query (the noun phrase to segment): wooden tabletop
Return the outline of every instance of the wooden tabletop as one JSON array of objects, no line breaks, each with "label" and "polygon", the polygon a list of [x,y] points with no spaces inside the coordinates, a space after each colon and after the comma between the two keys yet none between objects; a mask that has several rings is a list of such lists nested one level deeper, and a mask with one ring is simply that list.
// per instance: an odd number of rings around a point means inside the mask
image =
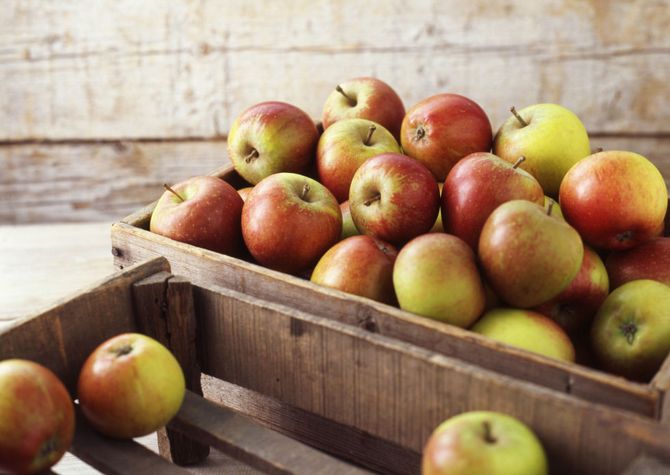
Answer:
[{"label": "wooden tabletop", "polygon": [[[21,225],[0,225],[0,330],[16,319],[28,317],[49,307],[58,301],[72,295],[114,272],[110,241],[111,221],[97,223]],[[259,473],[213,449],[208,459],[203,463],[190,469],[194,474],[247,474]],[[95,474],[100,473],[68,453],[53,469],[57,474]],[[137,441],[157,452],[156,435],[152,434]]]}]

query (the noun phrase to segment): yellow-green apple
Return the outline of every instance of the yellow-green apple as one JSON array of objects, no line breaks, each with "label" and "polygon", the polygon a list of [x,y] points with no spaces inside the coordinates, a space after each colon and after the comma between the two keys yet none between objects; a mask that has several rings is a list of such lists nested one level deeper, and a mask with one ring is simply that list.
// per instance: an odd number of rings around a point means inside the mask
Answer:
[{"label": "yellow-green apple", "polygon": [[52,371],[38,363],[21,359],[8,359],[0,362],[0,472],[27,474],[40,473],[57,463],[70,446],[74,435],[75,421],[73,403],[69,393],[61,381]]},{"label": "yellow-green apple", "polygon": [[609,282],[608,273],[602,260],[596,252],[588,246],[584,246],[584,257],[579,271],[568,287],[557,296],[550,300],[532,309],[553,319],[565,330],[570,333],[574,333],[588,326],[596,312],[609,293]]},{"label": "yellow-green apple", "polygon": [[228,135],[228,151],[230,159],[238,174],[251,184],[255,184],[271,174],[282,172],[290,172],[297,173],[306,172],[313,161],[319,136],[316,125],[306,113],[297,107],[283,102],[271,101],[257,104],[247,109],[234,120]]},{"label": "yellow-green apple", "polygon": [[541,205],[525,200],[512,200],[498,206],[487,219],[482,229],[478,247],[478,255],[488,281],[501,299],[514,307],[528,308],[541,304],[555,297],[567,287],[577,274],[581,266],[583,258],[583,244],[577,231],[566,222],[551,213],[551,207],[547,210]]},{"label": "yellow-green apple", "polygon": [[513,164],[521,155],[527,158],[520,166],[533,175],[542,186],[546,194],[557,198],[561,181],[569,169],[576,163],[591,153],[587,131],[579,118],[570,110],[560,105],[547,103],[533,105],[518,111],[512,108],[513,115],[506,120],[496,134],[493,145],[493,153]]},{"label": "yellow-green apple", "polygon": [[543,446],[532,430],[516,418],[503,413],[487,411],[471,411],[454,416],[440,424],[431,435],[424,448],[422,459],[422,475],[548,475],[548,462]]},{"label": "yellow-green apple", "polygon": [[263,266],[289,273],[297,274],[313,266],[324,253],[340,239],[342,230],[342,216],[338,202],[329,190],[318,182],[305,176],[291,173],[279,173],[267,177],[255,186],[244,204],[241,221],[244,241],[253,258]]},{"label": "yellow-green apple", "polygon": [[181,406],[185,393],[185,379],[180,365],[170,351],[159,342],[145,335],[137,333],[124,333],[109,339],[98,346],[87,358],[79,374],[77,389],[80,406],[85,417],[97,431],[108,436],[118,438],[134,438],[149,434],[166,425],[174,416]]},{"label": "yellow-green apple", "polygon": [[656,280],[670,286],[670,237],[657,237],[628,250],[611,252],[606,259],[606,266],[611,282],[612,289],[616,288],[625,283],[633,280],[646,279]]},{"label": "yellow-green apple", "polygon": [[243,202],[236,190],[226,182],[213,176],[197,176],[170,187],[165,185],[167,189],[158,201],[150,219],[150,231],[183,242],[221,253],[235,255],[240,251],[242,244],[240,220]]},{"label": "yellow-green apple", "polygon": [[404,310],[464,328],[468,327],[482,314],[485,303],[485,292],[481,278],[475,262],[474,254],[467,244],[455,236],[444,233],[430,233],[417,237],[409,242],[400,250],[393,269],[393,282],[399,305]]},{"label": "yellow-green apple", "polygon": [[243,201],[246,201],[246,198],[253,188],[254,187],[248,186],[250,187],[244,187],[237,190],[239,194]]},{"label": "yellow-green apple", "polygon": [[561,183],[559,201],[566,220],[579,231],[585,241],[595,247],[610,250],[619,250],[628,249],[663,233],[665,216],[668,205],[668,191],[662,175],[652,162],[637,153],[622,151],[604,151],[589,156],[570,169]]},{"label": "yellow-green apple", "polygon": [[426,98],[409,109],[403,120],[400,138],[403,149],[406,154],[420,161],[430,169],[437,181],[443,182],[453,165],[462,158],[472,153],[491,151],[492,131],[490,122],[484,110],[472,100],[460,95],[443,93]]},{"label": "yellow-green apple", "polygon": [[324,105],[322,119],[324,129],[328,128],[334,123],[343,119],[359,118],[371,120],[385,127],[398,140],[401,125],[405,112],[403,102],[393,88],[386,83],[376,78],[370,77],[359,77],[342,82],[330,93]]},{"label": "yellow-green apple", "polygon": [[321,136],[318,143],[316,155],[317,172],[319,181],[329,189],[340,203],[348,200],[351,181],[354,174],[361,164],[371,157],[385,153],[401,153],[400,147],[396,140],[390,132],[382,126],[366,119],[343,119],[330,126]]},{"label": "yellow-green apple", "polygon": [[670,351],[670,287],[657,281],[645,279],[628,282],[613,290],[605,300],[596,314],[591,330],[592,347],[598,360],[606,370],[636,380],[647,381],[655,374]]},{"label": "yellow-green apple", "polygon": [[392,305],[396,302],[393,286],[393,267],[397,254],[395,247],[381,240],[364,235],[350,237],[339,242],[329,249],[318,261],[311,276],[311,282],[330,287]]},{"label": "yellow-green apple", "polygon": [[352,219],[349,204],[349,200],[340,203],[340,208],[342,215],[342,228],[341,239],[345,239],[352,236],[361,235]]},{"label": "yellow-green apple", "polygon": [[418,161],[401,154],[387,153],[369,159],[359,167],[352,180],[349,200],[352,217],[357,229],[363,234],[368,234],[396,245],[402,244],[419,235],[428,232],[435,222],[439,208],[439,188],[430,171]]},{"label": "yellow-green apple", "polygon": [[444,183],[441,201],[441,208],[445,231],[463,239],[473,250],[477,251],[480,232],[487,218],[500,204],[515,199],[525,199],[542,205],[544,198],[544,194],[541,186],[533,176],[517,167],[523,160],[522,156],[514,165],[488,152],[478,152],[467,156],[461,160],[451,169]]},{"label": "yellow-green apple", "polygon": [[472,331],[506,344],[552,358],[571,362],[575,362],[575,349],[569,337],[563,329],[551,319],[539,313],[529,310],[510,308],[496,308],[486,312],[474,325],[471,329]]}]

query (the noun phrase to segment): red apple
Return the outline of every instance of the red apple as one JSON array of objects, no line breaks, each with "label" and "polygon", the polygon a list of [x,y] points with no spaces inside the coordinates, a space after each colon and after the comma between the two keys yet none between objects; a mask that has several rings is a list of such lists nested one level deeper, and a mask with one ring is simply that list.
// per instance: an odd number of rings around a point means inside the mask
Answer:
[{"label": "red apple", "polygon": [[477,250],[481,230],[488,216],[502,203],[515,199],[523,199],[540,204],[544,203],[544,192],[538,181],[526,171],[518,167],[523,158],[512,164],[490,153],[480,152],[469,155],[454,165],[444,183],[441,207],[445,231],[463,239],[473,250]]},{"label": "red apple", "polygon": [[670,237],[658,237],[645,242],[633,248],[627,250],[611,252],[606,259],[606,266],[611,282],[612,290],[627,282],[640,279],[652,279],[670,286]]},{"label": "red apple", "polygon": [[234,255],[240,252],[242,242],[240,221],[243,202],[237,191],[230,185],[221,179],[210,176],[198,176],[168,188],[157,203],[150,220],[150,231],[170,238],[174,240],[222,253]]},{"label": "red apple", "polygon": [[316,161],[319,181],[329,189],[340,203],[348,200],[351,181],[354,174],[361,164],[371,157],[384,153],[401,153],[400,147],[391,133],[382,126],[366,119],[345,119],[337,122],[329,127],[320,138],[317,146]]},{"label": "red apple", "polygon": [[490,122],[486,114],[480,106],[468,98],[455,94],[439,94],[423,100],[412,107],[407,113],[402,123],[401,134],[401,144],[405,153],[421,162],[429,168],[437,181],[444,181],[451,168],[463,157],[476,152],[489,152],[492,144],[492,130]]},{"label": "red apple", "polygon": [[306,172],[313,161],[319,134],[315,123],[304,111],[290,104],[275,101],[259,103],[249,108],[236,118],[230,129],[228,137],[228,151],[230,159],[239,175],[251,184],[255,184],[271,174],[282,172],[292,172],[297,173]]},{"label": "red apple", "polygon": [[185,380],[181,367],[170,351],[157,341],[145,335],[134,333],[125,333],[112,338],[99,345],[89,356],[80,371],[77,388],[79,401],[84,415],[94,428],[105,435],[117,438],[134,438],[149,434],[166,425],[179,410],[185,394]]},{"label": "red apple", "polygon": [[312,282],[389,304],[394,304],[396,300],[393,288],[392,273],[397,251],[392,245],[370,236],[359,235],[350,237],[336,244],[323,255],[317,264],[311,276]]},{"label": "red apple", "polygon": [[242,213],[242,231],[245,243],[252,256],[263,266],[289,273],[299,273],[308,269],[334,244],[340,239],[342,228],[342,216],[338,202],[329,190],[313,179],[301,175],[289,173],[279,173],[270,176],[256,185],[244,205]]},{"label": "red apple", "polygon": [[348,200],[340,203],[340,208],[342,215],[342,222],[343,220],[341,239],[345,239],[352,236],[361,235],[352,219]]},{"label": "red apple", "polygon": [[393,134],[395,138],[399,139],[400,127],[405,113],[405,109],[401,99],[389,85],[378,79],[370,77],[358,77],[339,84],[329,95],[324,105],[322,120],[324,129],[326,129],[336,122],[343,119],[358,118],[367,119],[380,124]]},{"label": "red apple", "polygon": [[567,288],[554,298],[532,309],[553,319],[567,332],[574,333],[590,324],[592,318],[609,293],[609,280],[607,271],[604,264],[598,254],[586,245],[581,267],[575,278],[570,283]]},{"label": "red apple", "polygon": [[358,169],[352,180],[350,191],[350,207],[353,220],[357,228],[361,233],[370,235],[394,244],[401,244],[431,229],[436,219],[439,209],[439,188],[429,170],[419,162],[402,154],[382,154],[368,160]]},{"label": "red apple", "polygon": [[628,249],[661,234],[664,228],[664,220],[668,204],[668,192],[663,177],[654,164],[642,156],[632,152],[620,151],[603,151],[589,156],[576,163],[567,173],[560,185],[559,200],[563,214],[568,222],[577,229],[585,241],[595,247],[610,250],[619,250]]},{"label": "red apple", "polygon": [[42,472],[57,463],[70,446],[74,435],[75,421],[73,403],[69,393],[63,384],[53,372],[40,364],[30,361],[18,359],[10,359],[0,362],[0,472],[21,473],[29,474]]}]

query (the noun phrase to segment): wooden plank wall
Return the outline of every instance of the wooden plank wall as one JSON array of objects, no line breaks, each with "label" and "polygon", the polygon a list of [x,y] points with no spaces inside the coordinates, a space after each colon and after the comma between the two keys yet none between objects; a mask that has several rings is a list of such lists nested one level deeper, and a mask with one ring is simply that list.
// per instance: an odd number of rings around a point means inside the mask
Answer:
[{"label": "wooden plank wall", "polygon": [[337,82],[359,75],[374,75],[393,85],[407,106],[438,92],[459,92],[479,102],[489,115],[495,130],[505,118],[511,105],[519,107],[539,102],[558,102],[572,109],[582,118],[593,137],[593,147],[624,148],[646,154],[670,177],[670,0],[543,0],[535,2],[520,0],[426,0],[408,3],[395,0],[317,2],[301,0],[282,2],[251,0],[246,2],[174,0],[61,2],[56,0],[4,0],[0,20],[0,223],[117,219],[158,196],[161,183],[203,173],[225,163],[225,134],[235,116],[252,103],[273,99],[292,102],[318,119],[324,100]]}]

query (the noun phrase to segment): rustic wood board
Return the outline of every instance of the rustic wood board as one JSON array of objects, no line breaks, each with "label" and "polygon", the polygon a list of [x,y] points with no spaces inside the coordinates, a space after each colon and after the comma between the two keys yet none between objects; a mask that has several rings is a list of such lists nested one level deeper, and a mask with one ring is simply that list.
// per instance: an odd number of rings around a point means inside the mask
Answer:
[{"label": "rustic wood board", "polygon": [[236,115],[251,104],[272,98],[297,104],[314,116],[319,116],[323,102],[337,82],[358,75],[377,75],[395,87],[408,106],[439,91],[464,93],[481,103],[497,128],[513,103],[520,107],[537,102],[559,102],[575,110],[593,131],[668,134],[670,108],[657,106],[668,103],[670,95],[669,14],[666,0],[644,2],[551,0],[533,3],[520,0],[485,1],[432,0],[409,8],[405,2],[377,0],[364,3],[348,0],[339,3],[296,1],[288,5],[252,0],[235,9],[225,2],[151,1],[140,2],[100,0],[78,5],[61,2],[27,4],[21,0],[8,0],[0,15],[0,97],[12,98],[0,107],[0,140],[51,138],[213,137],[225,133]]}]

